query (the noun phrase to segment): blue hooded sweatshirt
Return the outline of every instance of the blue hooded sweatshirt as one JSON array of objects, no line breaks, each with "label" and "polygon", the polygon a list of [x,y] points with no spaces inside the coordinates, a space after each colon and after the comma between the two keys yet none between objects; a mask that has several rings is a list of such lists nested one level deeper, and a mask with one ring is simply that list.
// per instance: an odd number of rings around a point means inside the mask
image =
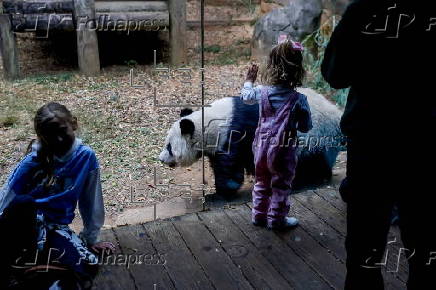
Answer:
[{"label": "blue hooded sweatshirt", "polygon": [[83,144],[80,139],[76,138],[74,143],[69,151],[63,157],[54,157],[54,183],[47,189],[43,188],[44,180],[38,185],[34,185],[33,178],[40,169],[40,164],[37,159],[37,152],[40,146],[37,142],[33,147],[33,150],[20,162],[9,177],[7,182],[0,193],[0,217],[4,210],[17,195],[28,194],[35,198],[38,208],[38,212],[43,214],[47,223],[66,225],[71,224],[75,216],[75,211],[78,203],[84,227],[81,236],[87,243],[91,245],[96,243],[101,228],[104,222],[104,209],[100,177],[99,164],[94,152],[91,148]]}]

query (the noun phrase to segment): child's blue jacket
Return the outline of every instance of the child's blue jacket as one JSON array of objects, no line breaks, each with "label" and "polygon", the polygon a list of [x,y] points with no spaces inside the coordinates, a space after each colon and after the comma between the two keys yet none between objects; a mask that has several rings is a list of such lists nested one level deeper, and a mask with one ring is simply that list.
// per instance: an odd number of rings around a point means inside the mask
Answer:
[{"label": "child's blue jacket", "polygon": [[28,194],[35,198],[38,205],[39,212],[43,214],[45,219],[49,223],[67,225],[71,224],[75,216],[75,211],[78,203],[84,227],[81,235],[89,245],[96,243],[101,228],[104,222],[104,208],[100,178],[99,164],[94,152],[91,148],[83,144],[77,137],[72,147],[63,157],[55,157],[54,183],[48,189],[44,189],[42,183],[36,185],[32,182],[34,177],[40,169],[39,163],[36,158],[39,145],[35,144],[32,151],[18,164],[9,177],[7,182],[0,193],[0,217],[4,210],[17,195]]}]

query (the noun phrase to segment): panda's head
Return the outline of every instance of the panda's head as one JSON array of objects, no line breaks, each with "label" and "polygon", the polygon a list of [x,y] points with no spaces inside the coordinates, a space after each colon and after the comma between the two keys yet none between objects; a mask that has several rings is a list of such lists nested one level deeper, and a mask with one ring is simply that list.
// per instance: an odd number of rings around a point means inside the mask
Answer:
[{"label": "panda's head", "polygon": [[201,157],[201,151],[198,150],[198,141],[195,137],[196,126],[193,120],[186,116],[189,116],[194,112],[190,109],[183,109],[180,115],[181,119],[175,122],[169,130],[166,138],[164,147],[159,156],[160,161],[172,167],[177,166],[187,166],[191,165]]}]

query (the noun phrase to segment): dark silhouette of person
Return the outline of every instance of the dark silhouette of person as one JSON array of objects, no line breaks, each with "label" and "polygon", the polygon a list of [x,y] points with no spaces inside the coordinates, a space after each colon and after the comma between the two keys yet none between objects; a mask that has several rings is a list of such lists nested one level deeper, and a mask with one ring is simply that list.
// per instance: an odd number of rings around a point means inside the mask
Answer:
[{"label": "dark silhouette of person", "polygon": [[[435,1],[415,1],[357,0],[351,2],[334,31],[325,53],[322,69],[323,76],[332,87],[337,89],[351,87],[340,128],[347,137],[347,175],[340,187],[341,196],[347,204],[347,235],[345,245],[347,252],[345,289],[385,289],[381,270],[386,266],[386,271],[396,271],[397,258],[393,255],[400,255],[399,263],[409,263],[408,289],[436,289],[436,242],[434,232],[436,228],[436,210],[434,182],[435,177],[436,151],[434,140],[436,130],[435,81],[436,48],[434,42],[436,38],[436,16]],[[385,252],[386,246],[399,242],[387,238],[390,227],[391,212],[394,205],[398,206],[400,230],[404,248],[395,253]],[[389,268],[384,261],[386,253],[393,266]]]}]

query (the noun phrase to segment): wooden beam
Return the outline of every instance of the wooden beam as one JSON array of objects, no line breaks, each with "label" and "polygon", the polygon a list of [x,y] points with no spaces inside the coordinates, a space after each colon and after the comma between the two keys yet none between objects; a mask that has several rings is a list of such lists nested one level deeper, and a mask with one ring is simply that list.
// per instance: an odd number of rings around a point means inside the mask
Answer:
[{"label": "wooden beam", "polygon": [[12,30],[10,16],[6,14],[0,14],[0,53],[2,57],[3,63],[4,75],[5,79],[11,80],[18,79],[19,75],[18,53],[14,34]]},{"label": "wooden beam", "polygon": [[[82,73],[86,75],[93,76],[99,74],[100,70],[99,52],[97,34],[92,24],[88,26],[84,25],[77,25],[76,29],[77,39],[78,61],[79,68]],[[84,19],[95,20],[96,15],[95,12],[95,4],[94,0],[73,0],[74,5],[73,20],[77,21],[80,19]]]},{"label": "wooden beam", "polygon": [[[96,13],[96,31],[117,31],[121,32],[126,31],[157,31],[169,26],[169,17],[167,12],[149,12],[118,12]],[[73,19],[71,14],[12,14],[12,25],[15,32],[28,32],[41,31],[45,32],[50,31],[74,31],[76,26],[82,30],[90,18],[79,17],[74,25]]]},{"label": "wooden beam", "polygon": [[12,23],[13,30],[16,32],[44,32],[44,35],[51,31],[74,31],[75,26],[73,22],[72,14],[10,14]]},{"label": "wooden beam", "polygon": [[[48,13],[67,14],[72,13],[74,8],[72,0],[2,0],[4,4],[4,12],[10,14],[41,14]],[[154,12],[159,11],[164,12],[168,12],[168,5],[167,1],[124,1],[120,2],[108,1],[96,1],[95,4],[96,13],[109,12]]]},{"label": "wooden beam", "polygon": [[54,13],[72,13],[73,9],[73,2],[70,0],[3,0],[3,4],[5,13],[12,14],[31,14]]},{"label": "wooden beam", "polygon": [[180,65],[186,63],[186,26],[186,0],[169,0],[170,31],[170,61],[172,65]]},{"label": "wooden beam", "polygon": [[124,1],[120,2],[102,1],[97,1],[95,4],[97,13],[108,12],[154,12],[159,11],[164,12],[168,12],[168,5],[167,1]]}]

